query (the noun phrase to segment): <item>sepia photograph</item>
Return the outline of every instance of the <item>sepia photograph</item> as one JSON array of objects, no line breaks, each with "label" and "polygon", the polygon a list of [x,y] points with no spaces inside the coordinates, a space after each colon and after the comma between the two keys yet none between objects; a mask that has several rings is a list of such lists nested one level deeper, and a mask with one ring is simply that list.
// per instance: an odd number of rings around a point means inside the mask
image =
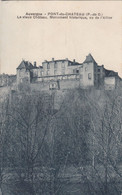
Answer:
[{"label": "sepia photograph", "polygon": [[8,1],[4,0],[0,2],[0,108],[0,195],[122,195],[122,10],[122,1]]}]

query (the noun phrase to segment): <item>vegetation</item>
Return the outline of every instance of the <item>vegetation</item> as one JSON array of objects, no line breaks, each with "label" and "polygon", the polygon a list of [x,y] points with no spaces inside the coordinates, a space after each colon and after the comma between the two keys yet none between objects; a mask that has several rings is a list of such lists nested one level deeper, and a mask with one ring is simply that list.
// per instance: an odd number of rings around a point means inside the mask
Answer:
[{"label": "vegetation", "polygon": [[[69,193],[63,192],[65,180],[65,185],[72,185],[74,176],[79,186],[86,186],[82,188],[83,194],[104,195],[120,195],[121,190],[120,187],[122,156],[121,152],[122,146],[121,140],[122,122],[122,96],[121,91],[115,90],[110,92],[105,91],[87,90],[76,89],[67,92],[58,110],[55,110],[55,99],[56,91],[51,96],[39,93],[24,93],[16,93],[11,97],[6,98],[1,104],[0,123],[0,175],[2,185],[7,182],[17,183],[13,188],[17,188],[17,185],[27,186],[27,189],[31,189],[31,192],[26,193],[24,188],[24,194],[43,194],[58,195],[62,192],[64,195]],[[49,193],[43,193],[44,189],[49,191]],[[77,171],[74,175],[73,169]],[[7,176],[11,173],[11,177]],[[88,191],[83,191],[83,189]]]}]

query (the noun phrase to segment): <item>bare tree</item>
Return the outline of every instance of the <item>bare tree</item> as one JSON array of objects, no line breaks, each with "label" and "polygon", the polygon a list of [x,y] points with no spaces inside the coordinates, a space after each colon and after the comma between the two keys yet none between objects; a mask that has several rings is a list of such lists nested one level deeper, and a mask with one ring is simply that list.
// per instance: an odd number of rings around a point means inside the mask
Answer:
[{"label": "bare tree", "polygon": [[62,187],[62,181],[65,176],[65,171],[71,166],[73,166],[80,171],[82,181],[85,182],[89,192],[92,191],[92,194],[97,195],[108,195],[112,194],[112,188],[114,194],[119,194],[119,188],[116,181],[120,179],[121,175],[119,166],[120,160],[121,143],[122,117],[122,93],[116,90],[113,92],[100,92],[96,96],[97,91],[89,90],[83,90],[79,89],[77,90],[72,90],[67,93],[58,111],[54,111],[54,95],[51,100],[45,100],[45,95],[40,94],[20,93],[15,94],[10,100],[8,99],[5,103],[1,113],[1,130],[0,139],[2,147],[1,150],[1,172],[6,169],[14,170],[14,171],[19,177],[20,181],[24,180],[29,182],[33,185],[35,177],[37,172],[41,172],[42,169],[46,170],[48,176],[45,180],[45,184],[50,179],[50,195],[58,195]]},{"label": "bare tree", "polygon": [[90,139],[91,144],[90,147],[91,154],[93,158],[92,162],[92,166],[93,174],[95,174],[96,175],[95,180],[99,180],[100,185],[102,185],[101,189],[102,187],[101,193],[107,195],[112,193],[113,190],[113,194],[119,194],[120,190],[116,181],[119,180],[121,176],[120,169],[118,162],[120,158],[119,148],[122,146],[121,143],[121,139],[122,123],[121,118],[122,120],[122,104],[121,93],[117,90],[113,92],[104,92],[104,94],[102,94],[102,100],[103,98],[102,105],[98,103],[96,104],[92,98],[92,101],[88,98],[89,99],[89,103],[92,102],[92,103],[91,107],[93,107],[89,117],[90,117],[91,122],[91,126],[90,137],[93,139]]}]

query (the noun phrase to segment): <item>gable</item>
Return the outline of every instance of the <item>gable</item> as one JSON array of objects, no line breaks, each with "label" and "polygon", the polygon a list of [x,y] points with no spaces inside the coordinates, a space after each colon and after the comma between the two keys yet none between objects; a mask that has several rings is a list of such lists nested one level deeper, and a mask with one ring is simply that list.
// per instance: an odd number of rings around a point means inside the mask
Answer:
[{"label": "gable", "polygon": [[90,63],[91,62],[96,63],[96,62],[90,53],[87,57],[86,55],[86,58],[84,62],[85,63]]},{"label": "gable", "polygon": [[26,61],[23,60],[17,68],[18,69],[28,69],[29,70],[34,68],[32,64],[30,62]]}]

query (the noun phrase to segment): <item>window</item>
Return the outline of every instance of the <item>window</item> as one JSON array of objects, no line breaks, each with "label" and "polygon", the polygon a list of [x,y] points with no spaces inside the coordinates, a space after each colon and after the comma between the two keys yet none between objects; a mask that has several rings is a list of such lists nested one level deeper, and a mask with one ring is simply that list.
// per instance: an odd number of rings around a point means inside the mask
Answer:
[{"label": "window", "polygon": [[57,70],[54,70],[54,75],[58,74],[57,73]]},{"label": "window", "polygon": [[52,88],[55,88],[56,87],[54,82],[52,85]]},{"label": "window", "polygon": [[50,69],[50,64],[48,62],[47,67],[47,69]]},{"label": "window", "polygon": [[79,70],[76,70],[76,73],[79,73]]},{"label": "window", "polygon": [[78,74],[79,72],[79,70],[75,69],[73,71],[74,74]]},{"label": "window", "polygon": [[57,67],[57,63],[55,61],[54,66],[55,70]]},{"label": "window", "polygon": [[92,77],[91,73],[88,74],[88,79],[91,79]]},{"label": "window", "polygon": [[87,71],[87,67],[85,67],[85,71]]},{"label": "window", "polygon": [[49,75],[49,69],[47,72],[47,75]]},{"label": "window", "polygon": [[64,67],[65,69],[65,63],[63,61],[61,65],[63,69]]},{"label": "window", "polygon": [[56,87],[56,83],[50,83],[49,86],[50,91],[51,90],[56,89],[57,85]]},{"label": "window", "polygon": [[100,69],[98,69],[98,72],[100,72]]}]

